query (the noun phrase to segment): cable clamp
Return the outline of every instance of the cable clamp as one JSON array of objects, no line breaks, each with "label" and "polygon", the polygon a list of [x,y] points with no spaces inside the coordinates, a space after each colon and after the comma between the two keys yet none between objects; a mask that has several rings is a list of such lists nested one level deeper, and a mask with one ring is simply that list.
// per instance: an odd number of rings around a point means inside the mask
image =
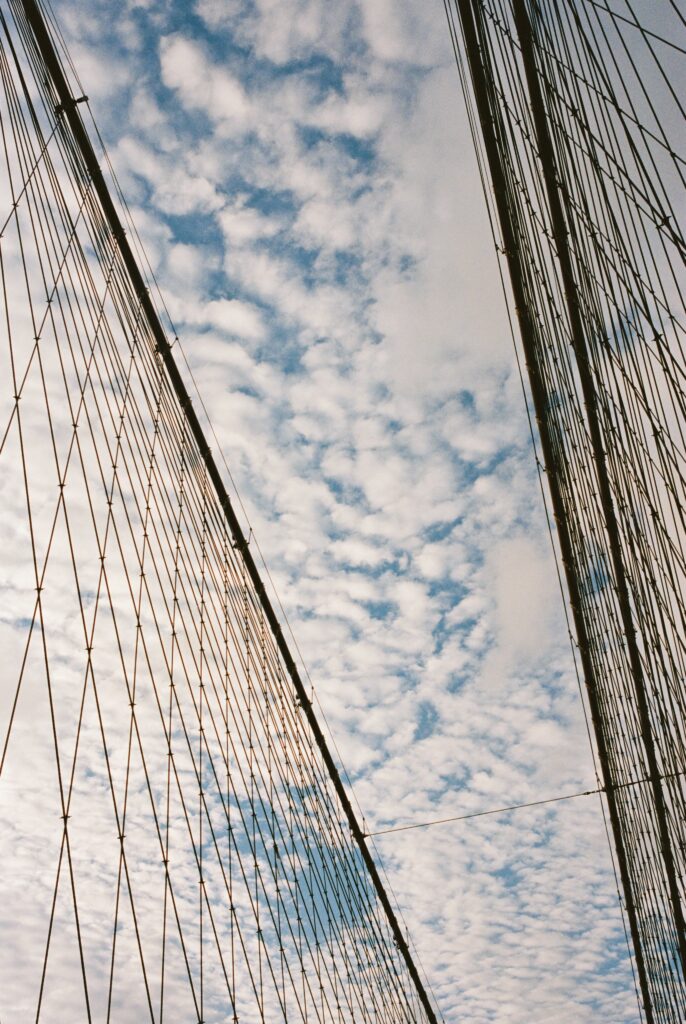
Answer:
[{"label": "cable clamp", "polygon": [[249,547],[250,543],[253,533],[252,527],[250,527],[248,536],[247,540],[243,538],[239,541],[232,542],[232,546],[233,550],[242,550]]},{"label": "cable clamp", "polygon": [[62,113],[66,112],[67,110],[72,109],[78,104],[88,102],[90,98],[86,95],[83,95],[77,98],[71,97],[63,103],[55,106],[55,113],[57,117],[60,117]]}]

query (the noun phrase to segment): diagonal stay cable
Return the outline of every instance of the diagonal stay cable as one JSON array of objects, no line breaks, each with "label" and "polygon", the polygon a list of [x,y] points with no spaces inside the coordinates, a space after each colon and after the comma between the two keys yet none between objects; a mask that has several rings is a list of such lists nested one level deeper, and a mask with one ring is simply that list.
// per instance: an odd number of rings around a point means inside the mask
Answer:
[{"label": "diagonal stay cable", "polygon": [[182,407],[186,411],[192,431],[211,480],[266,616],[296,691],[301,699],[306,718],[327,768],[338,798],[372,881],[378,898],[386,914],[394,937],[429,1020],[435,1022],[436,1016],[417,971],[404,936],[380,879],[374,862],[365,844],[364,837],[294,662],[221,478],[171,351],[171,347],[156,312],[114,206],[93,150],[36,0],[25,0],[22,6],[74,137],[92,180],[112,233],[118,244],[135,292],[143,307],[158,349]]}]

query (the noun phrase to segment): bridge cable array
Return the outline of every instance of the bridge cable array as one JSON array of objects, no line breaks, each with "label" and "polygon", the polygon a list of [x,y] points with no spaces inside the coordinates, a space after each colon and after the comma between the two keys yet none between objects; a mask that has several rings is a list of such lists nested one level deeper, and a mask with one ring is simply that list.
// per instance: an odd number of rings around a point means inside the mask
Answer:
[{"label": "bridge cable array", "polygon": [[678,86],[686,24],[681,3],[643,7],[640,20],[630,0],[576,4],[562,0],[446,0],[445,6],[464,85],[492,226],[508,275],[543,458],[546,485],[565,578],[606,801],[645,1016],[649,1024],[686,1018],[685,850],[686,680],[686,513],[684,240],[679,216],[684,207],[683,104]]},{"label": "bridge cable array", "polygon": [[2,828],[14,838],[2,868],[15,882],[2,916],[23,920],[22,939],[11,952],[2,1012],[18,1019],[134,1019],[157,1021],[436,1021],[436,1016],[380,880],[239,526],[80,118],[87,97],[71,87],[39,2],[12,0],[0,14],[1,194],[12,198],[0,215],[0,281],[3,321],[0,457],[4,508],[2,544],[11,561],[3,602],[10,612],[2,654],[16,669],[0,719]]}]

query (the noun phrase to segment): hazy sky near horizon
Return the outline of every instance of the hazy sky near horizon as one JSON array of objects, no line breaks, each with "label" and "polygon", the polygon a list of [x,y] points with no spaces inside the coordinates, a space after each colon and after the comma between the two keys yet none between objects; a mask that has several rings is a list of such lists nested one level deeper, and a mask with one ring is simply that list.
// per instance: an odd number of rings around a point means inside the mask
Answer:
[{"label": "hazy sky near horizon", "polygon": [[[441,0],[347,0],[334,6],[319,0],[181,0],[110,3],[54,0],[55,11],[195,382],[240,497],[242,522],[256,535],[369,832],[596,788],[596,781],[502,290]],[[446,1024],[592,1024],[634,1024],[639,1017],[599,799],[588,797],[567,803],[378,837],[374,845]]]}]

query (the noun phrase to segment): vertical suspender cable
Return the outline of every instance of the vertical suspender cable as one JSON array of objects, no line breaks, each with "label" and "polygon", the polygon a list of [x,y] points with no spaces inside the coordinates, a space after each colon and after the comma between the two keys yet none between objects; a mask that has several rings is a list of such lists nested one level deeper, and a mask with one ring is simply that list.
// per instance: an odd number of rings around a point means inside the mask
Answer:
[{"label": "vertical suspender cable", "polygon": [[563,285],[573,348],[582,389],[604,522],[611,555],[617,597],[630,664],[630,670],[639,716],[642,742],[646,753],[664,868],[670,895],[682,970],[686,977],[686,931],[677,880],[675,862],[667,821],[665,802],[649,711],[644,676],[633,617],[625,567],[598,412],[598,402],[592,374],[577,285],[575,280],[568,241],[569,233],[563,205],[564,199],[536,63],[534,29],[525,0],[513,0],[513,13],[521,46],[522,58],[535,128],[538,153],[545,185],[555,244]]},{"label": "vertical suspender cable", "polygon": [[415,986],[429,1024],[439,1024],[395,913],[391,905],[320,726],[255,563],[174,357],[166,335],[110,194],[95,153],[72,94],[37,0],[21,0],[21,6],[33,33],[37,49],[59,100],[58,109],[69,125],[75,143],[82,158],[112,235],[117,244],[132,286],[154,338],[157,351],[162,357],[168,376],[203,460],[234,540],[235,547],[240,552],[294,687],[299,703],[303,710],[346,817],[351,832],[388,920],[394,940]]},{"label": "vertical suspender cable", "polygon": [[598,701],[598,689],[588,633],[582,611],[581,593],[559,480],[552,427],[548,414],[547,389],[541,372],[537,350],[538,336],[535,319],[524,284],[525,276],[513,215],[508,202],[508,191],[498,143],[504,136],[497,104],[493,102],[492,79],[482,38],[480,0],[456,0],[458,8],[480,124],[490,171],[528,374],[550,491],[583,671],[589,697],[589,702],[615,843],[646,1016],[647,1024],[654,1024],[646,966],[640,939],[636,907],[628,868],[627,857]]}]

